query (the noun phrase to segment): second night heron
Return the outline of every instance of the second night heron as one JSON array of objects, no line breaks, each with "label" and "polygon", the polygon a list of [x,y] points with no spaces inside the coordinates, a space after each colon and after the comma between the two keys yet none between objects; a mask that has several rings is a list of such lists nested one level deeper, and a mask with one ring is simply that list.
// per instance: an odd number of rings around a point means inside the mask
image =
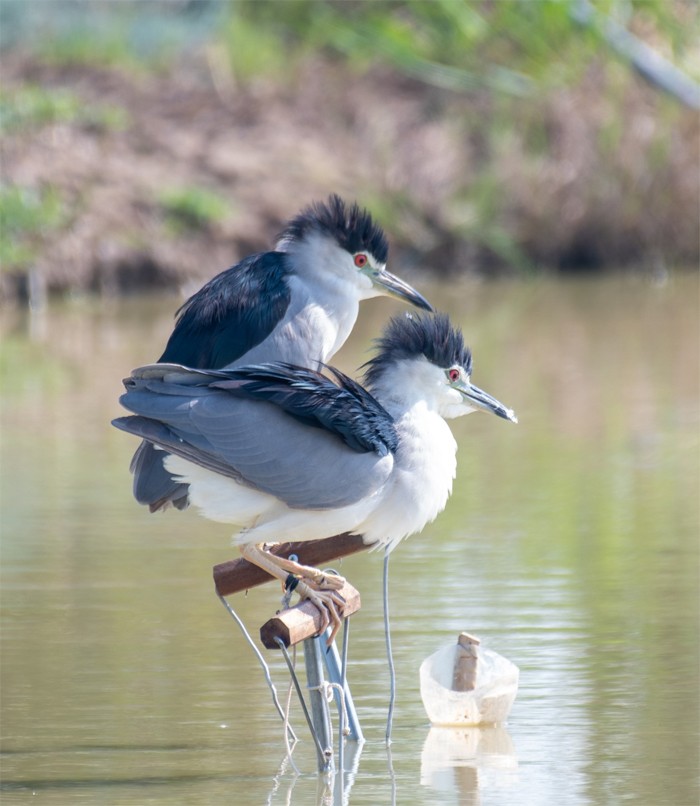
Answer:
[{"label": "second night heron", "polygon": [[270,554],[265,543],[317,539],[346,532],[361,534],[366,542],[393,549],[403,538],[422,529],[445,507],[456,471],[456,443],[445,420],[481,409],[517,423],[514,412],[471,383],[472,357],[460,331],[451,325],[446,315],[400,316],[392,320],[377,343],[378,351],[366,366],[365,388],[331,367],[328,375],[281,362],[221,370],[197,370],[175,365],[155,364],[136,369],[126,381],[121,403],[135,415],[115,419],[114,425],[170,453],[164,462],[169,473],[188,486],[189,499],[208,519],[237,525],[234,540],[245,558],[286,583],[290,574],[300,578],[296,591],[320,606],[326,628],[329,616],[337,628],[336,593],[345,580]]},{"label": "second night heron", "polygon": [[[275,251],[253,254],[206,283],[179,309],[177,322],[159,362],[175,363],[195,368],[212,369],[277,360],[311,368],[328,361],[345,342],[357,319],[360,301],[380,295],[393,295],[426,310],[433,310],[429,302],[412,287],[386,270],[388,246],[384,233],[367,211],[334,195],[325,203],[314,203],[290,220],[278,238]],[[163,466],[164,453],[156,453],[147,441],[139,447],[132,462],[135,498],[153,511],[172,505],[183,509],[187,504],[187,488],[175,482]]]}]

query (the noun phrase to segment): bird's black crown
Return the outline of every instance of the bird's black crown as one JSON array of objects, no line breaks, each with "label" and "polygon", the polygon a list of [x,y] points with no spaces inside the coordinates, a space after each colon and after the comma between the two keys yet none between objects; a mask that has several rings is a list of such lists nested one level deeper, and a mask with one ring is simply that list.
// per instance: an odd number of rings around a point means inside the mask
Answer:
[{"label": "bird's black crown", "polygon": [[381,337],[376,340],[377,354],[365,364],[365,383],[371,387],[381,374],[384,367],[388,364],[422,355],[429,361],[439,367],[446,368],[457,365],[463,367],[467,374],[471,374],[472,366],[472,357],[470,349],[464,344],[463,334],[459,328],[452,326],[447,315],[440,313],[421,316],[408,313],[391,319],[385,328]]},{"label": "bird's black crown", "polygon": [[328,203],[316,202],[306,208],[290,221],[278,237],[278,242],[301,240],[311,232],[315,231],[336,239],[339,245],[352,254],[362,251],[369,251],[379,263],[385,264],[388,256],[388,243],[381,227],[373,222],[371,215],[355,203],[348,205],[336,194],[329,196]]}]

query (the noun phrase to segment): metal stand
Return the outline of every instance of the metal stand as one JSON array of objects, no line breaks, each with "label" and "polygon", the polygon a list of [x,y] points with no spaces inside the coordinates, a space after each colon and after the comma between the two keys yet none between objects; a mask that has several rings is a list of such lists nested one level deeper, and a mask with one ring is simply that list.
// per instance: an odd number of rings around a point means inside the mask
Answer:
[{"label": "metal stand", "polygon": [[[335,773],[331,718],[328,705],[327,691],[332,688],[338,710],[338,770],[341,774],[338,782],[342,792],[344,767],[343,761],[345,737],[361,744],[364,740],[346,676],[348,637],[348,617],[360,608],[359,592],[346,582],[340,593],[345,600],[341,615],[345,620],[342,660],[335,643],[327,645],[325,635],[319,635],[322,624],[321,615],[316,606],[307,600],[279,613],[260,627],[260,635],[263,645],[269,649],[280,649],[284,655],[317,751],[318,771],[322,773]],[[217,593],[227,609],[237,622],[253,647],[263,668],[277,708],[280,712],[276,691],[270,677],[267,665],[242,623],[224,597],[271,580],[263,571],[241,559],[214,567],[214,577]],[[358,536],[343,535],[323,540],[275,546],[273,550],[281,556],[297,555],[300,561],[309,564],[312,557],[316,564],[340,557],[367,547]],[[287,649],[301,642],[303,646],[310,710],[307,706]],[[324,679],[324,664],[328,678]]]},{"label": "metal stand", "polygon": [[363,742],[364,738],[356,712],[352,695],[346,677],[348,640],[349,634],[349,620],[346,619],[343,636],[343,646],[342,661],[334,641],[323,655],[330,682],[338,685],[343,691],[342,697],[339,691],[335,690],[334,695],[339,714],[339,721],[347,717],[347,736],[354,741]]},{"label": "metal stand", "polygon": [[[312,727],[318,739],[317,747],[318,763],[319,772],[327,772],[334,771],[332,738],[332,731],[328,704],[325,694],[322,657],[318,638],[305,639],[303,643],[308,688],[311,705],[311,715]],[[341,734],[338,741],[344,741]]]}]

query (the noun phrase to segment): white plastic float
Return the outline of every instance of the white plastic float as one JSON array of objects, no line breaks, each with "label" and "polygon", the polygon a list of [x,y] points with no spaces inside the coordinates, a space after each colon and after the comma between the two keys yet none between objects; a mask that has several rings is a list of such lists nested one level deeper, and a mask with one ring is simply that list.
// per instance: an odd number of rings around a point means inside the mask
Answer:
[{"label": "white plastic float", "polygon": [[434,726],[468,726],[501,724],[506,721],[517,693],[519,676],[519,668],[507,659],[495,652],[481,646],[479,639],[467,633],[461,633],[457,642],[443,647],[424,660],[420,668],[420,688],[422,700],[429,719]]}]

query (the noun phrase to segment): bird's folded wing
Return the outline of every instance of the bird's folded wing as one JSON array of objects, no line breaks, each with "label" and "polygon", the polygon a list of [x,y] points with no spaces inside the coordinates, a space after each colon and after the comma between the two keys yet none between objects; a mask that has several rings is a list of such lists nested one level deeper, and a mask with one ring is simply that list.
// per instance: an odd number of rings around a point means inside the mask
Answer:
[{"label": "bird's folded wing", "polygon": [[333,368],[327,367],[333,376],[333,380],[314,370],[278,362],[238,368],[221,372],[227,379],[214,379],[210,388],[227,390],[236,396],[271,402],[292,416],[308,425],[321,428],[338,436],[352,449],[359,452],[374,451],[382,455],[396,450],[398,440],[393,419],[374,397],[348,376]]},{"label": "bird's folded wing", "polygon": [[130,466],[130,470],[134,476],[133,494],[139,503],[147,505],[154,511],[170,503],[178,509],[185,509],[188,505],[188,496],[187,485],[177,482],[165,468],[163,464],[164,451],[156,449],[152,442],[142,440],[134,454]]},{"label": "bird's folded wing", "polygon": [[[318,420],[313,428],[304,417],[298,417],[273,402],[237,396],[237,388],[221,389],[216,387],[224,371],[211,372],[210,385],[192,386],[197,376],[205,382],[206,371],[191,371],[159,364],[162,380],[153,377],[156,368],[143,368],[134,373],[121,400],[124,406],[138,416],[118,419],[114,424],[201,466],[273,495],[293,508],[322,509],[345,506],[372,495],[382,487],[393,468],[393,453],[350,447],[338,431]],[[343,391],[325,379],[339,394]],[[172,382],[179,377],[187,382]]]},{"label": "bird's folded wing", "polygon": [[189,366],[222,367],[234,362],[266,338],[284,316],[290,302],[290,292],[285,280],[288,268],[286,255],[278,252],[268,252],[252,255],[213,278],[187,300],[179,310],[177,321],[160,361],[175,362]]}]

